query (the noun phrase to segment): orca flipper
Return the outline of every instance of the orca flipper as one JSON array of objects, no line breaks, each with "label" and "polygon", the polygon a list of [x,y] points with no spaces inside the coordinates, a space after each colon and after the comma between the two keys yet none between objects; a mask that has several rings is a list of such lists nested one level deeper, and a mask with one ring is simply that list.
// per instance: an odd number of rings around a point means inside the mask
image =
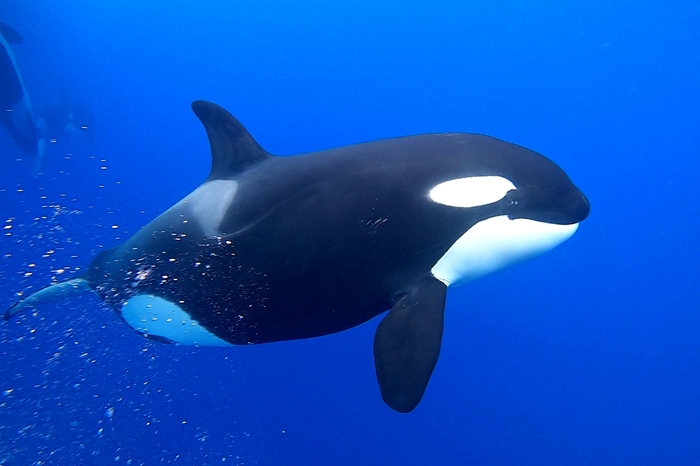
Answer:
[{"label": "orca flipper", "polygon": [[374,349],[375,369],[383,400],[393,409],[399,412],[407,413],[413,410],[421,400],[439,356],[443,330],[444,310],[447,286],[431,276],[425,278],[409,292],[398,299],[388,314],[380,323],[375,334]]}]

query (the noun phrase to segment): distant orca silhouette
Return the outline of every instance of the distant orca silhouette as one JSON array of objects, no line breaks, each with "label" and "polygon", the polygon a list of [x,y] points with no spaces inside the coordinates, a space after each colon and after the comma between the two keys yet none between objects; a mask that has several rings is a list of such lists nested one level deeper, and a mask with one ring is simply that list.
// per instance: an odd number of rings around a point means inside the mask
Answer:
[{"label": "distant orca silhouette", "polygon": [[24,40],[19,33],[5,23],[0,23],[0,121],[7,129],[9,133],[22,150],[36,157],[35,167],[37,171],[44,153],[45,145],[44,139],[40,134],[33,111],[31,102],[25,86],[15,58],[9,43],[19,44]]},{"label": "distant orca silhouette", "polygon": [[69,93],[65,85],[61,84],[57,98],[49,104],[39,108],[36,113],[40,116],[37,121],[37,125],[45,136],[45,138],[53,143],[58,143],[64,140],[79,137],[85,134],[92,125],[92,116],[89,108],[77,101],[71,98]]},{"label": "distant orca silhouette", "polygon": [[533,151],[483,135],[459,133],[431,134],[383,140],[291,157],[275,157],[263,150],[235,118],[216,104],[196,100],[191,106],[207,131],[212,153],[212,170],[204,183],[121,245],[98,255],[82,277],[52,285],[25,298],[7,311],[5,318],[44,302],[92,290],[138,333],[161,341],[199,345],[245,345],[314,337],[347,330],[390,310],[377,329],[374,342],[376,372],[383,400],[400,413],[412,411],[421,399],[440,353],[446,289],[548,250],[569,238],[589,213],[589,202],[557,165]]}]

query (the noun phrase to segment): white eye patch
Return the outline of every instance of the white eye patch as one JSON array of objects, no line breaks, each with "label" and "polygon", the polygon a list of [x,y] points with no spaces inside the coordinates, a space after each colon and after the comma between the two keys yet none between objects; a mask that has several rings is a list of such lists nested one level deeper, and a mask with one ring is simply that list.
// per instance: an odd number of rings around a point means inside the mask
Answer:
[{"label": "white eye patch", "polygon": [[475,177],[462,178],[446,181],[437,185],[430,190],[429,195],[430,199],[438,203],[449,206],[466,208],[484,205],[496,202],[503,198],[508,191],[515,189],[515,186],[508,179],[498,176],[479,176]]}]

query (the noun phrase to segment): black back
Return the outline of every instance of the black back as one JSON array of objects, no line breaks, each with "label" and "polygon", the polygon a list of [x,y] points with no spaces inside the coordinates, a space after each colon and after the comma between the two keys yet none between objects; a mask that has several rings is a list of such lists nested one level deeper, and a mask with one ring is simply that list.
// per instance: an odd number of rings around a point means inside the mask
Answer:
[{"label": "black back", "polygon": [[[293,157],[270,157],[225,110],[203,101],[192,106],[205,124],[211,143],[214,168],[209,179],[230,178],[238,183],[237,193],[220,226],[221,236],[207,239],[196,227],[196,221],[181,212],[166,212],[125,244],[95,260],[88,277],[105,299],[116,306],[132,293],[153,293],[181,304],[190,315],[221,338],[240,345],[312,337],[337,332],[358,325],[391,308],[392,304],[426,276],[450,246],[475,223],[494,215],[519,214],[507,199],[485,206],[463,209],[436,204],[427,197],[430,188],[441,182],[466,176],[499,175],[524,184],[523,189],[537,185],[534,175],[552,178],[547,185],[572,183],[552,161],[524,148],[485,136],[459,133],[433,134],[378,141]],[[144,270],[154,270],[135,283],[133,277]],[[538,205],[538,214],[547,216],[547,206]],[[553,200],[550,212],[558,212],[557,200]],[[523,166],[530,175],[522,177]],[[517,208],[527,211],[521,202]]]}]

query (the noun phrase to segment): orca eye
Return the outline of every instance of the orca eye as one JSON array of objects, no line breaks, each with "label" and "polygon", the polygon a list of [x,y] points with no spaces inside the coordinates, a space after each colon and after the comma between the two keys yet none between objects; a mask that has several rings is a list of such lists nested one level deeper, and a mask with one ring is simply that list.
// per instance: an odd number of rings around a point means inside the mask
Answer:
[{"label": "orca eye", "polygon": [[464,208],[475,207],[489,204],[500,201],[510,192],[514,191],[515,187],[512,182],[505,178],[498,176],[478,176],[473,177],[454,179],[440,183],[432,188],[429,193],[429,198],[435,202],[445,205]]},{"label": "orca eye", "polygon": [[506,202],[509,206],[514,206],[518,205],[519,201],[519,197],[517,192],[516,190],[512,190],[508,192],[504,198]]},{"label": "orca eye", "polygon": [[505,196],[503,197],[503,201],[507,206],[517,210],[520,205],[520,194],[517,190],[513,189],[513,190],[507,192]]}]

